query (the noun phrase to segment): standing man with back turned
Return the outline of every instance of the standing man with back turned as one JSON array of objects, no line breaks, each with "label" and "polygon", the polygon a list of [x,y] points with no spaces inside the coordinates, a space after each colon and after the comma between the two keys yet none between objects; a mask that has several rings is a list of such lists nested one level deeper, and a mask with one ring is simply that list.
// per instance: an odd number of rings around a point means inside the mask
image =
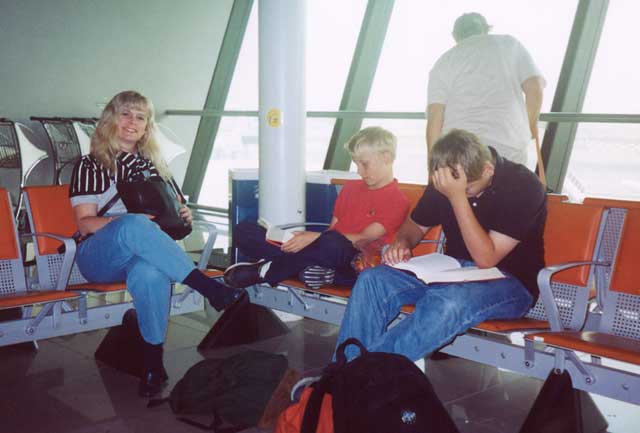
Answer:
[{"label": "standing man with back turned", "polygon": [[483,143],[496,149],[500,155],[517,163],[527,164],[527,146],[531,144],[529,139],[538,137],[537,122],[541,107],[545,81],[530,55],[521,43],[512,36],[487,34],[491,28],[484,17],[477,13],[462,14],[454,23],[453,34],[456,44],[439,58],[429,74],[426,136],[429,152],[439,137],[453,128],[466,130],[477,135]]}]

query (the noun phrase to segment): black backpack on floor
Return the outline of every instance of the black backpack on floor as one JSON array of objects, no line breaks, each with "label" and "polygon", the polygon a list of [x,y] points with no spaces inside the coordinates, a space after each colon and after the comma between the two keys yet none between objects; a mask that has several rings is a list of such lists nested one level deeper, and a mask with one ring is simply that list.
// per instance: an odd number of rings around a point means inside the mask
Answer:
[{"label": "black backpack on floor", "polygon": [[285,356],[258,351],[246,351],[225,359],[204,359],[190,368],[172,390],[168,400],[172,410],[182,421],[201,428],[221,432],[235,432],[256,425],[260,419],[274,391],[287,369],[288,363]]},{"label": "black backpack on floor", "polygon": [[[412,362],[402,355],[378,352],[368,352],[357,339],[348,339],[337,348],[336,355],[337,360],[325,369],[320,380],[312,385],[314,389],[307,404],[302,424],[302,433],[315,433],[322,400],[325,393],[330,393],[332,397],[333,425],[334,433],[457,433],[458,431],[424,373]],[[360,349],[360,356],[347,363],[344,351],[349,344],[356,344]]]}]

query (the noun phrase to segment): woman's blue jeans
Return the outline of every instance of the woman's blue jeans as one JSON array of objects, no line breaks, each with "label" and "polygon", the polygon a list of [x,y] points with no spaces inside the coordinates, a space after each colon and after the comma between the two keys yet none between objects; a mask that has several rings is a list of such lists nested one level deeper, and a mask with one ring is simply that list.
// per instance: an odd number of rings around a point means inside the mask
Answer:
[{"label": "woman's blue jeans", "polygon": [[[358,338],[369,351],[399,353],[415,361],[437,350],[474,325],[489,319],[512,319],[522,317],[532,305],[532,296],[518,279],[508,275],[505,279],[476,282],[426,284],[411,275],[399,270],[383,265],[365,271],[360,274],[351,294],[339,332],[338,345],[350,337]],[[398,315],[402,306],[415,303],[416,310],[391,328],[387,327]],[[352,359],[360,353],[356,346],[350,345],[346,351],[347,359]],[[465,261],[462,266],[474,264]]]},{"label": "woman's blue jeans", "polygon": [[195,267],[193,262],[179,246],[153,222],[143,215],[127,214],[112,221],[83,242],[78,247],[76,259],[80,272],[89,282],[104,283],[125,281],[128,289],[132,296],[138,319],[139,327],[144,340],[151,344],[159,344],[164,341],[168,324],[170,310],[171,282],[182,282]]}]

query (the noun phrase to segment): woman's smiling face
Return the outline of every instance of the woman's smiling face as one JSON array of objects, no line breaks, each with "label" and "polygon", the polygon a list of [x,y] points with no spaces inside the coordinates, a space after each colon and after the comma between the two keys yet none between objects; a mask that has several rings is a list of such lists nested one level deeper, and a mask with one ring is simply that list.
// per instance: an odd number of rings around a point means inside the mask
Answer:
[{"label": "woman's smiling face", "polygon": [[124,107],[121,112],[118,113],[116,123],[116,137],[124,147],[123,150],[131,151],[134,150],[137,143],[145,134],[148,121],[148,112],[142,109],[133,107]]}]

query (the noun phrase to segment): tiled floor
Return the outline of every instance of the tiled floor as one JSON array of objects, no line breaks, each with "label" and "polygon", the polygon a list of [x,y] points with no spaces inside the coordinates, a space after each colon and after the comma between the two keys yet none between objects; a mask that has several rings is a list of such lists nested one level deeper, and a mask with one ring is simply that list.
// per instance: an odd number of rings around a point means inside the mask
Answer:
[{"label": "tiled floor", "polygon": [[[35,351],[30,344],[0,348],[0,433],[151,433],[198,432],[202,431],[176,420],[168,405],[147,409],[146,401],[136,396],[137,379],[94,361],[93,354],[106,332],[102,330],[39,342],[39,350]],[[435,389],[462,433],[502,433],[517,432],[540,388],[542,382],[459,359],[449,358],[427,362],[427,373]],[[248,348],[286,354],[291,367],[301,370],[322,367],[330,358],[335,343],[337,327],[308,319],[289,321],[291,332],[283,336],[237,347],[199,352],[195,348],[209,330],[213,319],[201,312],[172,318],[165,350],[165,364],[170,377],[169,390],[191,365],[206,357],[224,357]],[[610,424],[609,431],[617,433],[635,433],[640,422],[640,410],[634,406],[598,399],[598,404]],[[254,428],[246,432],[259,432]]]}]

